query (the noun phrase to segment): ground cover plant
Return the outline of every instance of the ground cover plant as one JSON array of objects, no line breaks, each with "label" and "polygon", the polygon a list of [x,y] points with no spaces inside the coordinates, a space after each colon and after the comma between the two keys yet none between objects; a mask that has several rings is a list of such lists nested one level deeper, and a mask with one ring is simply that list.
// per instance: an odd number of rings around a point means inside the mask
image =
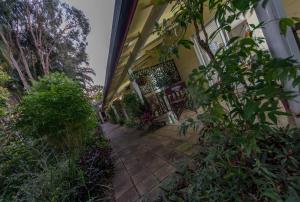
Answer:
[{"label": "ground cover plant", "polygon": [[113,166],[110,156],[110,148],[103,136],[99,136],[93,140],[94,144],[89,146],[83,151],[77,155],[65,152],[59,153],[55,150],[42,139],[35,140],[29,139],[16,140],[8,144],[1,148],[0,157],[0,188],[1,192],[0,197],[0,201],[97,201],[101,200],[106,201],[111,201],[111,196],[110,179],[112,175]]}]

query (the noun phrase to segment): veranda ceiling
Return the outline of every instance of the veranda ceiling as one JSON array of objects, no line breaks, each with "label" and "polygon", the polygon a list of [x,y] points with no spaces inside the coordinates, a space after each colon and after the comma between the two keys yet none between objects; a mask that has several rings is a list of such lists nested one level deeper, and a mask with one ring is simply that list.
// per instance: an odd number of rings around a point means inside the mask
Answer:
[{"label": "veranda ceiling", "polygon": [[[122,89],[126,87],[128,83],[128,69],[134,67],[140,66],[152,56],[148,53],[162,42],[162,40],[157,34],[153,34],[154,27],[156,22],[162,23],[163,19],[169,19],[173,17],[171,10],[173,6],[172,4],[164,5],[151,5],[152,0],[139,0],[136,7],[135,12],[133,17],[123,46],[120,51],[120,57],[117,58],[116,65],[114,72],[112,72],[112,77],[109,84],[105,86],[106,90],[104,97],[104,105],[107,106]],[[111,71],[108,68],[107,71]]]}]

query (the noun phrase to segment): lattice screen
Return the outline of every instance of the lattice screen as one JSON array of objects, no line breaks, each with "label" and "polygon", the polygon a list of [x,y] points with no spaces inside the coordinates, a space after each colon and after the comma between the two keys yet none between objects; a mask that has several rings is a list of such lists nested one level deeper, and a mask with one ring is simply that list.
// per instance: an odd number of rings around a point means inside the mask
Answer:
[{"label": "lattice screen", "polygon": [[169,60],[169,61],[147,68],[133,72],[133,76],[136,80],[139,85],[141,90],[143,94],[147,94],[168,86],[177,82],[181,81],[181,79],[176,67],[176,66],[173,60]]}]

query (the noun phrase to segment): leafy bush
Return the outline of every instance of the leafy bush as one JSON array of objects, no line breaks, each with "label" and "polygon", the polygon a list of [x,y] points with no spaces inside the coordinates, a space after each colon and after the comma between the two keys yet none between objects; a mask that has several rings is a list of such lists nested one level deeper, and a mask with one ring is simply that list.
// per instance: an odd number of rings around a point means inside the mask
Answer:
[{"label": "leafy bush", "polygon": [[12,141],[0,149],[0,201],[89,201],[98,200],[108,196],[106,195],[110,184],[110,178],[113,169],[110,157],[110,151],[109,142],[103,137],[99,137],[94,139],[93,143],[87,147],[84,154],[58,153],[42,139],[21,139],[16,141]]},{"label": "leafy bush", "polygon": [[109,120],[114,124],[118,122],[117,118],[112,107],[109,107],[107,111],[108,117],[109,115]]},{"label": "leafy bush", "polygon": [[300,185],[299,177],[300,173],[299,165],[300,159],[299,155],[300,151],[300,140],[299,131],[285,128],[269,131],[263,131],[265,134],[265,138],[259,138],[256,142],[259,151],[255,154],[247,156],[237,143],[236,137],[225,136],[221,136],[217,139],[212,140],[214,137],[207,137],[206,142],[202,144],[202,148],[196,159],[196,167],[192,169],[187,168],[176,176],[174,182],[164,191],[164,197],[176,201],[279,201],[299,201]]},{"label": "leafy bush", "polygon": [[125,108],[127,112],[129,117],[133,118],[137,118],[141,116],[143,113],[143,107],[139,99],[135,93],[128,93],[124,95],[123,100],[122,99]]},{"label": "leafy bush", "polygon": [[[168,25],[166,29],[162,26],[158,33],[171,32],[174,26],[179,26],[185,29],[192,23],[196,31],[197,43],[210,59],[210,63],[206,66],[201,66],[193,71],[189,79],[188,83],[192,96],[193,106],[200,108],[196,118],[190,118],[180,127],[183,133],[192,128],[199,131],[201,148],[193,169],[188,168],[177,177],[175,181],[165,193],[160,201],[282,201],[300,201],[300,130],[279,127],[279,120],[291,115],[280,109],[280,103],[284,100],[291,100],[298,92],[288,92],[283,87],[288,80],[292,86],[298,89],[300,83],[299,70],[299,63],[289,58],[285,59],[273,58],[270,53],[262,49],[263,39],[253,37],[253,30],[249,32],[248,37],[232,39],[215,53],[210,50],[210,42],[220,30],[230,31],[232,22],[240,15],[255,7],[258,1],[194,1],[176,1],[174,8],[174,20],[172,26]],[[207,2],[209,11],[215,11],[215,17],[221,28],[209,36],[205,28],[204,8]],[[248,25],[253,29],[260,27],[255,25]],[[201,36],[200,29],[206,36]],[[178,43],[182,42],[181,37]]]},{"label": "leafy bush", "polygon": [[18,187],[18,191],[15,199],[18,201],[76,201],[81,194],[78,190],[85,186],[84,175],[83,177],[81,169],[77,166],[75,161],[66,156],[62,157],[58,157],[54,163],[48,163],[45,155],[43,159],[39,159],[39,164],[44,167],[38,172],[26,171],[33,177],[29,177]]},{"label": "leafy bush", "polygon": [[112,150],[107,141],[107,140],[102,137],[98,137],[96,144],[90,147],[81,158],[79,164],[85,178],[85,187],[82,187],[87,191],[83,191],[90,194],[86,196],[80,200],[86,199],[85,200],[89,197],[100,199],[106,197],[107,197],[107,191],[109,191],[105,185],[109,184],[113,173],[113,162],[110,156]]},{"label": "leafy bush", "polygon": [[132,118],[129,118],[129,119],[125,121],[125,126],[129,128],[134,128],[138,126],[138,125],[137,121]]},{"label": "leafy bush", "polygon": [[[0,153],[0,193],[1,191],[0,200],[9,201],[16,201],[23,199],[26,201],[35,201],[38,199],[45,201],[50,200],[58,194],[67,194],[65,193],[55,192],[54,189],[60,189],[64,180],[62,177],[66,176],[65,173],[61,175],[60,174],[63,170],[63,168],[57,165],[67,160],[67,157],[57,153],[50,147],[46,144],[44,140],[40,139],[33,140],[21,138],[10,142],[2,147]],[[65,172],[69,171],[65,167]]]},{"label": "leafy bush", "polygon": [[[198,169],[187,177],[187,198],[193,201],[203,200],[208,201],[300,201],[300,157],[299,130],[287,128],[283,129],[278,126],[278,119],[289,114],[283,112],[279,107],[279,102],[294,97],[290,92],[285,92],[281,86],[286,79],[294,79],[294,86],[298,85],[300,79],[296,74],[298,67],[292,59],[274,59],[266,52],[260,49],[260,44],[263,40],[250,38],[234,39],[229,42],[229,47],[219,50],[214,59],[209,65],[201,67],[193,72],[189,81],[189,86],[194,89],[199,104],[203,110],[195,119],[188,119],[182,126],[182,132],[186,132],[188,128],[200,129],[202,147],[198,164]],[[214,75],[218,75],[218,81],[214,80]],[[207,84],[213,81],[213,85]]]},{"label": "leafy bush", "polygon": [[6,73],[0,65],[0,118],[3,118],[6,114],[7,101],[9,96],[9,94],[8,90],[5,85],[10,79],[10,78]]},{"label": "leafy bush", "polygon": [[30,136],[35,138],[46,137],[51,144],[58,146],[61,148],[66,147],[70,149],[83,144],[84,139],[87,138],[95,126],[96,121],[95,114],[91,105],[84,94],[79,84],[60,73],[54,73],[44,77],[33,84],[32,88],[23,98],[18,109],[19,114],[19,118],[17,122],[18,127],[24,135]]}]

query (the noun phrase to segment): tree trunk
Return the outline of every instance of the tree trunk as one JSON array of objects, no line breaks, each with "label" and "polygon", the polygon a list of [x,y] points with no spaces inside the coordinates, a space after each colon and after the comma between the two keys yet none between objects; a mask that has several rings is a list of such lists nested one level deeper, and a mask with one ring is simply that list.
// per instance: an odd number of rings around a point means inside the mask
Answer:
[{"label": "tree trunk", "polygon": [[200,29],[198,25],[196,20],[193,21],[193,22],[196,32],[196,37],[198,44],[208,55],[211,60],[214,60],[215,57],[210,48],[208,42],[203,41],[200,37]]},{"label": "tree trunk", "polygon": [[12,55],[11,53],[10,55],[11,63],[18,73],[19,76],[23,85],[25,90],[31,89],[30,88],[30,86],[25,77],[25,76],[21,70],[17,62]]},{"label": "tree trunk", "polygon": [[50,68],[49,59],[50,56],[49,55],[51,54],[47,54],[45,57],[45,74],[49,74],[50,73],[50,69],[49,66]]},{"label": "tree trunk", "polygon": [[21,70],[21,69],[19,65],[15,59],[12,52],[11,51],[10,46],[3,33],[1,32],[0,31],[0,35],[6,47],[6,50],[1,50],[2,54],[7,61],[10,65],[10,66],[16,70],[22,83],[24,87],[24,89],[28,90],[30,87],[29,83],[27,81],[25,76]]},{"label": "tree trunk", "polygon": [[46,66],[45,61],[43,50],[41,50],[42,44],[41,37],[41,33],[37,34],[38,36],[35,35],[32,25],[31,21],[29,19],[28,27],[29,25],[29,30],[31,34],[32,38],[34,42],[34,45],[38,54],[38,56],[40,60],[42,67],[44,75],[49,74],[49,68]]},{"label": "tree trunk", "polygon": [[31,81],[35,80],[34,79],[31,72],[29,68],[28,62],[27,61],[23,50],[21,46],[18,38],[16,38],[17,44],[20,51],[22,61],[26,72],[30,80]]}]

